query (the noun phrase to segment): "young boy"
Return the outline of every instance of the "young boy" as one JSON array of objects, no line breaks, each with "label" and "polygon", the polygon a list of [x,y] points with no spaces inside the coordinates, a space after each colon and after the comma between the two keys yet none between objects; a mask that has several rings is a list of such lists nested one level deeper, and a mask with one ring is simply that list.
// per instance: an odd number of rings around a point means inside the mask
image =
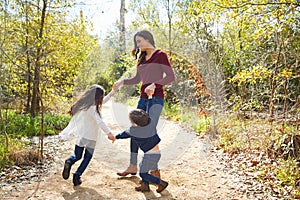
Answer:
[{"label": "young boy", "polygon": [[168,185],[169,183],[149,173],[150,170],[158,170],[158,163],[161,157],[158,144],[161,140],[157,134],[156,126],[155,124],[144,110],[140,109],[134,109],[129,114],[129,118],[132,124],[132,126],[127,130],[115,136],[116,139],[120,139],[131,138],[136,144],[144,153],[143,159],[140,164],[140,170],[139,174],[142,179],[141,185],[135,188],[136,191],[146,192],[150,192],[149,183],[156,184],[158,187],[156,191],[159,193],[163,191]]}]

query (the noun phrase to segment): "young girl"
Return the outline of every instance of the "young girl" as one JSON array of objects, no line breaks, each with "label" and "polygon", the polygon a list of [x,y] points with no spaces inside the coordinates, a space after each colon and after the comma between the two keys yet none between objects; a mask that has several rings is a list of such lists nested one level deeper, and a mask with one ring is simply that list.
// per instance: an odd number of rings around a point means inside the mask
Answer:
[{"label": "young girl", "polygon": [[101,118],[100,111],[103,103],[107,102],[115,91],[111,91],[108,95],[104,97],[105,91],[101,86],[94,84],[86,91],[83,94],[72,106],[70,111],[72,118],[68,125],[59,135],[65,138],[72,134],[77,136],[77,141],[75,147],[74,154],[69,157],[65,162],[64,167],[62,174],[64,179],[68,179],[70,174],[71,166],[76,162],[81,159],[84,151],[84,157],[80,165],[77,169],[73,176],[73,182],[74,186],[80,185],[82,182],[80,178],[83,173],[87,167],[91,159],[92,158],[100,128],[108,135],[108,139],[114,140],[114,137],[109,129]]}]

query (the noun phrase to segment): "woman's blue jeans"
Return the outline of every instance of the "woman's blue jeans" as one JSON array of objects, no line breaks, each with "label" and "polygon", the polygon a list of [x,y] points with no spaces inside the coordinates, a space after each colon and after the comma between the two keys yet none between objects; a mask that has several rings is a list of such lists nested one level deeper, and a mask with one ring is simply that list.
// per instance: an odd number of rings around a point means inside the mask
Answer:
[{"label": "woman's blue jeans", "polygon": [[[159,120],[164,104],[164,98],[160,97],[157,97],[153,96],[152,99],[144,98],[140,98],[138,102],[137,108],[146,111],[149,115],[149,116],[154,122],[157,127],[157,125]],[[134,140],[130,140],[130,152],[131,150],[130,159],[130,164],[137,166],[138,147],[135,142],[132,141]]]},{"label": "woman's blue jeans", "polygon": [[80,165],[76,171],[75,174],[82,175],[85,170],[90,162],[94,152],[94,150],[93,148],[85,147],[81,147],[77,145],[75,145],[75,147],[74,154],[70,156],[69,160],[71,160],[72,164],[73,164],[82,158],[83,152],[85,149],[84,156],[84,157]]}]

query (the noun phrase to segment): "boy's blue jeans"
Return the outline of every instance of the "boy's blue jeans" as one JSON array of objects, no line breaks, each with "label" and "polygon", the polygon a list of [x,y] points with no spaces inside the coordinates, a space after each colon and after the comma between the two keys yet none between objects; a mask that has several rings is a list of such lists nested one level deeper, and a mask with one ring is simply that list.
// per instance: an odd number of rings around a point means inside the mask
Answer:
[{"label": "boy's blue jeans", "polygon": [[[140,98],[138,102],[137,108],[146,111],[154,122],[155,124],[155,126],[157,126],[164,104],[164,98],[158,97],[153,96],[152,99],[144,98]],[[137,166],[138,147],[131,139],[130,141],[130,152],[131,150],[130,159],[130,164]]]},{"label": "boy's blue jeans", "polygon": [[161,179],[152,175],[148,173],[151,170],[158,170],[158,163],[161,157],[161,156],[160,152],[157,152],[153,153],[145,153],[142,160],[140,164],[140,170],[139,174],[142,179],[143,182],[147,184],[151,183],[155,184],[159,184],[161,180]]},{"label": "boy's blue jeans", "polygon": [[69,160],[71,160],[72,164],[73,164],[82,158],[83,152],[85,149],[84,156],[84,157],[80,165],[76,171],[75,174],[82,175],[85,170],[90,162],[93,155],[94,150],[93,148],[85,147],[81,147],[77,145],[75,145],[75,147],[74,154],[70,156]]}]

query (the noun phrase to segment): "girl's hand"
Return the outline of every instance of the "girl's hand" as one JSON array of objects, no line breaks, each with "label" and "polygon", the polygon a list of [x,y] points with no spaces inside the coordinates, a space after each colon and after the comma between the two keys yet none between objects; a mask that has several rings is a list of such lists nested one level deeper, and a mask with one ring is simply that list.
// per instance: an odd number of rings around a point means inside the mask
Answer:
[{"label": "girl's hand", "polygon": [[118,80],[120,81],[115,82],[113,86],[113,90],[115,91],[119,89],[118,88],[122,85],[123,85],[124,81],[122,80]]},{"label": "girl's hand", "polygon": [[111,133],[109,133],[108,138],[108,139],[112,141],[113,144],[116,139],[115,136]]}]

